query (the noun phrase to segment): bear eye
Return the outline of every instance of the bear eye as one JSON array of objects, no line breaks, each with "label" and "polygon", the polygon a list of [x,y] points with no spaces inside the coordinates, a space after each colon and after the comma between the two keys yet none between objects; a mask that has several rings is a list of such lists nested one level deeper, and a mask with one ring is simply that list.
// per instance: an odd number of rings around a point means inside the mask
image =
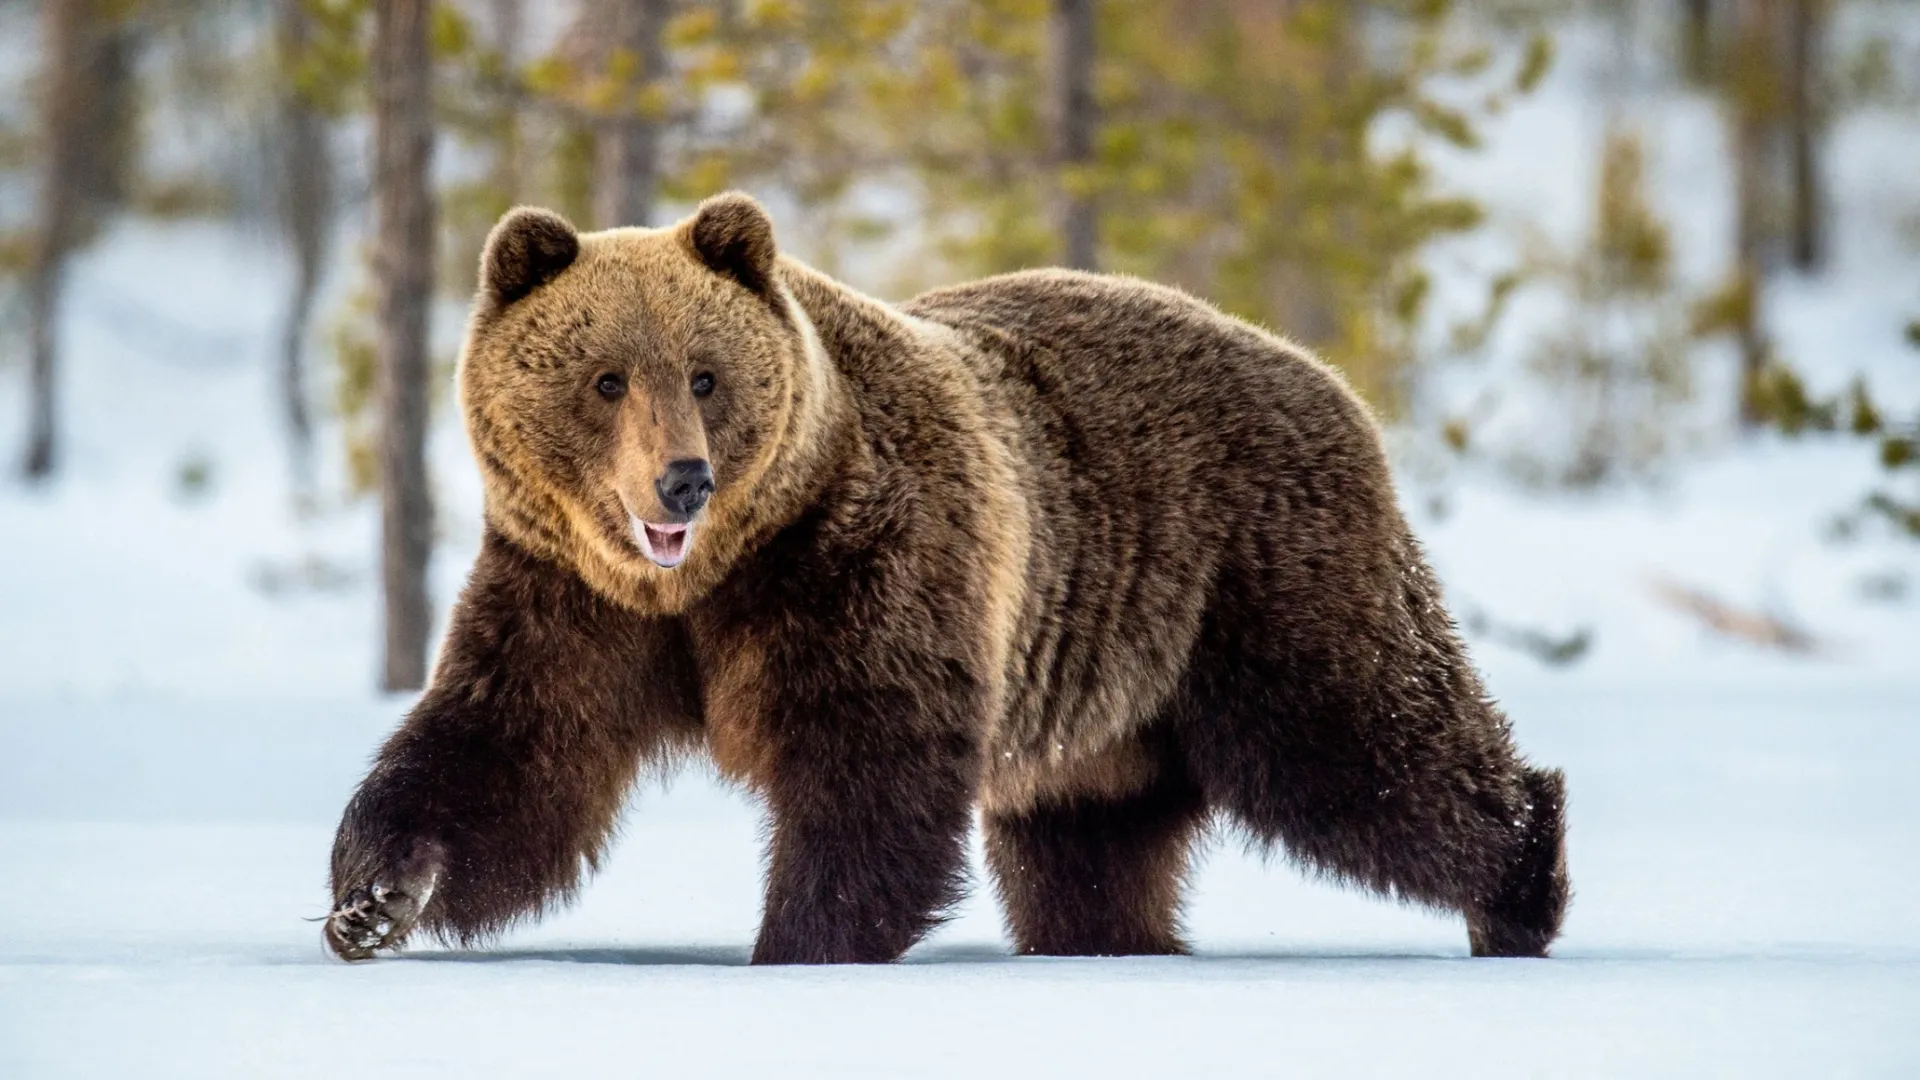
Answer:
[{"label": "bear eye", "polygon": [[697,398],[704,398],[710,396],[715,387],[715,376],[709,372],[701,372],[692,377],[691,384],[691,392]]},{"label": "bear eye", "polygon": [[622,396],[626,389],[626,381],[619,373],[608,372],[599,376],[595,384],[596,391],[605,399],[609,401],[615,400]]}]

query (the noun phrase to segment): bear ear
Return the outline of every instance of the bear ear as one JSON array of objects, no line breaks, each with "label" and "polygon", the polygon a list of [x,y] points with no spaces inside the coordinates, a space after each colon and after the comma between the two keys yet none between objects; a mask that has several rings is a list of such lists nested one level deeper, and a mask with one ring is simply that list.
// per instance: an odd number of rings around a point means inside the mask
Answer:
[{"label": "bear ear", "polygon": [[497,223],[486,240],[481,265],[481,290],[501,307],[509,305],[551,280],[574,262],[580,250],[578,233],[565,218],[551,211],[529,207],[519,207],[509,212]]},{"label": "bear ear", "polygon": [[708,198],[700,204],[687,226],[687,242],[698,259],[715,272],[729,276],[757,294],[768,295],[777,253],[771,219],[756,200],[742,192],[728,192]]}]

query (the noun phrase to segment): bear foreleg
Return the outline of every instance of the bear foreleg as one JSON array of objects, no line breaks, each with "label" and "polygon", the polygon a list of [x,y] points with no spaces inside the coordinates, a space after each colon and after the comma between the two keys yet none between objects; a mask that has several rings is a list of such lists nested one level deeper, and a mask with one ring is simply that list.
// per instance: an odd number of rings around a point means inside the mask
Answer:
[{"label": "bear foreleg", "polygon": [[698,687],[678,625],[629,614],[592,595],[578,579],[490,534],[456,610],[431,687],[382,750],[343,814],[333,850],[331,876],[334,909],[325,924],[325,942],[344,959],[357,960],[402,943],[417,927],[466,943],[564,897],[596,861],[641,763],[699,739]]},{"label": "bear foreleg", "polygon": [[782,732],[764,788],[774,820],[763,923],[751,958],[755,964],[883,963],[897,959],[942,920],[963,889],[977,762],[965,695],[922,694],[910,722],[902,723],[899,694],[842,689],[828,702],[791,701],[771,729]]}]

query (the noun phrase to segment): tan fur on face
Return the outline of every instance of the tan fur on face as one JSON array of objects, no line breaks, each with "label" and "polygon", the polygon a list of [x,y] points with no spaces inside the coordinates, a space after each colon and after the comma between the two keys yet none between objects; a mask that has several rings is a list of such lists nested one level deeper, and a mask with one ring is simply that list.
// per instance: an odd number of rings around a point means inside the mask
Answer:
[{"label": "tan fur on face", "polygon": [[[483,295],[473,315],[460,369],[463,413],[487,487],[487,514],[506,535],[542,556],[572,567],[597,591],[641,613],[680,613],[714,586],[755,541],[786,522],[805,505],[822,439],[839,404],[833,375],[805,314],[781,291],[773,304],[701,265],[689,247],[685,224],[669,230],[621,229],[581,235],[579,257],[549,283],[502,309]],[[688,558],[672,571],[655,566],[637,549],[627,514],[662,521],[652,483],[668,462],[681,457],[706,457],[716,473],[716,493],[702,513]],[[599,401],[591,385],[606,370],[625,375],[629,391],[617,404]],[[716,374],[717,390],[705,404],[692,399],[687,383],[702,369]]]},{"label": "tan fur on face", "polygon": [[661,524],[663,511],[658,502],[655,483],[672,461],[708,458],[704,426],[694,400],[685,395],[636,393],[623,398],[617,421],[617,449],[613,460],[611,483],[628,513],[644,520]]}]

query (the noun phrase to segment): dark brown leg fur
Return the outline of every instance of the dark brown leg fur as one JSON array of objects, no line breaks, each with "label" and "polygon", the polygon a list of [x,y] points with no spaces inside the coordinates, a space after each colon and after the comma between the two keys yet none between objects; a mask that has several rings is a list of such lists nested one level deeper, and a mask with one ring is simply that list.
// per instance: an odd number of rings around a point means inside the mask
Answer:
[{"label": "dark brown leg fur", "polygon": [[324,939],[344,959],[365,959],[377,948],[399,945],[416,926],[465,942],[501,928],[568,893],[597,857],[642,761],[698,739],[698,691],[678,625],[625,614],[592,594],[577,579],[489,535],[455,615],[431,689],[385,746],[344,812],[333,851],[331,880],[335,906]]},{"label": "dark brown leg fur", "polygon": [[1191,846],[1204,821],[1205,809],[1199,791],[1183,773],[1171,769],[1146,790],[1120,801],[1075,800],[1038,806],[1018,814],[988,816],[985,823],[987,861],[996,881],[1017,952],[1028,955],[1095,956],[1182,954],[1189,950],[1179,934],[1178,914]]},{"label": "dark brown leg fur", "polygon": [[[965,842],[971,822],[972,753],[965,743],[862,722],[885,714],[861,707],[858,693],[843,696],[832,710],[806,710],[815,720],[786,740],[767,795],[774,822],[765,908],[751,962],[758,964],[884,963],[897,959],[939,922],[961,893],[965,875]],[[875,697],[864,704],[884,708],[888,703]]]},{"label": "dark brown leg fur", "polygon": [[946,917],[946,912],[960,895],[965,870],[965,811],[916,821],[918,815],[874,805],[861,808],[843,804],[838,811],[777,813],[763,921],[751,958],[754,964],[884,963],[896,960]]},{"label": "dark brown leg fur", "polygon": [[1408,595],[1373,618],[1407,620],[1372,639],[1325,642],[1290,631],[1281,613],[1360,591],[1328,580],[1323,593],[1233,609],[1236,596],[1260,603],[1254,590],[1224,590],[1221,611],[1209,617],[1188,680],[1181,736],[1194,775],[1213,806],[1228,813],[1262,841],[1279,843],[1306,865],[1386,894],[1461,912],[1470,922],[1475,955],[1543,955],[1558,931],[1568,894],[1562,850],[1562,794],[1559,773],[1526,769],[1512,748],[1505,720],[1485,698],[1432,594],[1424,567],[1404,574]]},{"label": "dark brown leg fur", "polygon": [[[770,767],[757,779],[774,820],[763,919],[752,957],[754,964],[884,963],[895,960],[942,920],[961,892],[978,757],[969,722],[976,696],[969,683],[941,664],[921,669],[911,698],[895,687],[874,687],[853,665],[881,654],[878,645],[864,653],[822,628],[818,634],[798,634],[772,663],[790,674],[774,677],[785,688],[763,730],[771,748]],[[905,676],[915,663],[903,657],[895,671]]]},{"label": "dark brown leg fur", "polygon": [[1560,926],[1571,896],[1564,846],[1564,777],[1558,770],[1524,769],[1528,817],[1524,845],[1490,900],[1468,911],[1470,946],[1474,956],[1544,956]]}]

